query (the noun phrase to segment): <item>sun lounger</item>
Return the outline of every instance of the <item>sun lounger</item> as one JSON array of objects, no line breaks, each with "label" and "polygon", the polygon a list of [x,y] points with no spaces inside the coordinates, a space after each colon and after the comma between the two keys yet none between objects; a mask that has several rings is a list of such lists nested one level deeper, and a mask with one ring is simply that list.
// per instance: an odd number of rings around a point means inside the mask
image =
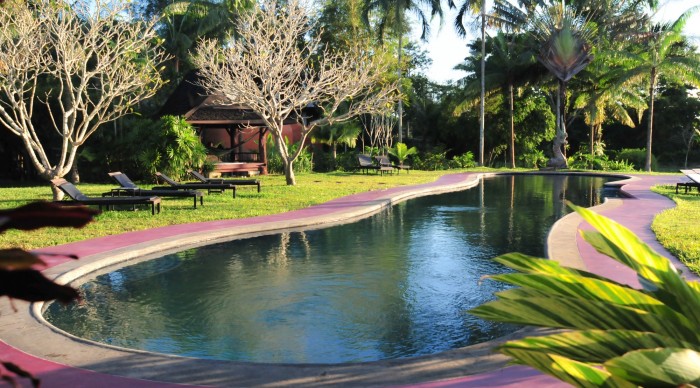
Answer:
[{"label": "sun lounger", "polygon": [[397,174],[399,170],[407,170],[407,174],[411,167],[408,165],[400,164],[396,164],[392,163],[386,155],[378,155],[374,157],[378,162],[381,167],[391,167],[397,170]]},{"label": "sun lounger", "polygon": [[691,181],[680,182],[676,184],[676,194],[678,194],[680,187],[684,187],[686,195],[694,186],[698,189],[698,192],[700,192],[700,172],[696,170],[679,170]]},{"label": "sun lounger", "polygon": [[257,186],[257,192],[260,193],[261,191],[261,184],[259,180],[251,179],[232,179],[212,178],[208,178],[203,175],[197,171],[193,170],[188,170],[188,173],[194,177],[194,178],[203,183],[231,184],[238,186],[244,185],[248,185]]},{"label": "sun lounger", "polygon": [[368,155],[363,154],[359,154],[358,157],[359,167],[356,168],[364,173],[369,173],[370,170],[375,170],[373,171],[379,172],[380,171],[380,167],[373,162],[372,158]]},{"label": "sun lounger", "polygon": [[62,205],[74,205],[78,204],[87,205],[97,205],[101,211],[104,205],[107,209],[112,209],[116,205],[132,205],[145,204],[151,206],[152,215],[156,214],[156,209],[160,214],[161,202],[160,196],[140,196],[118,197],[89,197],[82,193],[75,185],[61,178],[51,180],[52,184],[59,188],[62,191],[72,200],[68,201],[56,201],[55,203]]},{"label": "sun lounger", "polygon": [[153,190],[143,189],[137,186],[127,175],[117,171],[108,173],[108,175],[117,181],[120,186],[121,187],[111,190],[110,194],[117,197],[126,196],[149,196],[172,197],[192,197],[193,199],[194,208],[197,209],[197,202],[199,198],[200,205],[203,205],[203,194],[201,191],[193,190],[177,190],[167,189]]},{"label": "sun lounger", "polygon": [[221,184],[217,183],[180,183],[165,175],[160,172],[156,172],[156,178],[168,184],[168,186],[159,186],[153,187],[153,190],[165,189],[176,190],[207,190],[209,194],[216,192],[222,193],[229,188],[233,193],[233,198],[236,198],[236,185],[225,183]]},{"label": "sun lounger", "polygon": [[393,172],[398,170],[392,165],[393,164],[389,161],[388,157],[382,155],[378,155],[374,157],[379,166],[379,172],[383,175],[384,173],[388,173],[393,174]]}]

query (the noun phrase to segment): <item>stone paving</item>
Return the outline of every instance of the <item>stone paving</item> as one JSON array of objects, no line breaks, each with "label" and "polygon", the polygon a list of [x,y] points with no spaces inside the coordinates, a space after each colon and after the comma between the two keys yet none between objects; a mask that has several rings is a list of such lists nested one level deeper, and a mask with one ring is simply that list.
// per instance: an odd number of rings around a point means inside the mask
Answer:
[{"label": "stone paving", "polygon": [[[41,306],[15,302],[19,312],[12,313],[11,306],[3,301],[0,307],[0,360],[11,360],[41,378],[43,387],[128,387],[222,386],[387,386],[438,387],[508,387],[537,386],[542,388],[565,386],[560,382],[526,367],[505,366],[505,358],[491,352],[492,342],[432,355],[405,360],[391,360],[368,363],[330,365],[275,365],[204,360],[167,356],[104,346],[59,334],[43,323],[40,316]],[[395,203],[419,196],[465,189],[478,184],[479,175],[464,173],[446,175],[432,183],[369,192],[341,198],[320,205],[282,214],[237,220],[216,221],[166,227],[105,237],[48,248],[37,251],[78,254],[82,260],[68,262],[54,256],[44,257],[49,264],[46,274],[67,282],[108,264],[156,254],[190,244],[202,244],[243,236],[250,236],[322,225],[343,223],[367,216]],[[680,269],[684,267],[659,245],[650,229],[654,214],[674,206],[672,201],[649,190],[650,185],[675,184],[679,176],[636,176],[624,182],[623,190],[633,198],[610,201],[596,210],[628,227],[658,251],[673,260]],[[608,258],[600,255],[577,236],[577,228],[591,228],[570,214],[553,228],[548,244],[548,256],[630,284],[636,284],[636,279],[630,271]]]}]

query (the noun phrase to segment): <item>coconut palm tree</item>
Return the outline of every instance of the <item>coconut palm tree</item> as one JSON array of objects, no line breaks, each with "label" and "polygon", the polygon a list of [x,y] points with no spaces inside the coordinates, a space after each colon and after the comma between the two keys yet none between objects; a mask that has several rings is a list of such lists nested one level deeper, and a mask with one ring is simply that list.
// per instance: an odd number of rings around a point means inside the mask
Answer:
[{"label": "coconut palm tree", "polygon": [[333,161],[337,160],[337,149],[338,145],[346,145],[354,148],[357,144],[358,137],[363,130],[355,122],[346,122],[330,126],[320,127],[312,134],[312,141],[331,146],[331,153]]},{"label": "coconut palm tree", "polygon": [[[487,44],[489,56],[486,62],[489,72],[485,75],[483,84],[486,97],[497,92],[501,92],[507,97],[510,121],[510,143],[509,150],[511,168],[515,168],[515,121],[514,102],[516,89],[525,85],[536,81],[542,75],[537,69],[537,63],[535,59],[535,54],[526,44],[527,35],[509,35],[499,32],[496,36],[487,38]],[[455,114],[461,113],[474,104],[474,96],[476,96],[476,83],[471,83],[466,86],[465,94],[468,98],[455,108]],[[459,65],[455,68],[457,69],[473,72],[480,76],[476,63]]]},{"label": "coconut palm tree", "polygon": [[[481,44],[480,70],[481,80],[479,136],[479,141],[478,164],[483,167],[484,163],[485,135],[485,101],[486,87],[485,83],[486,51],[486,37],[487,15],[486,0],[465,0],[460,6],[454,23],[459,35],[464,36],[468,35],[465,26],[464,20],[467,14],[479,15],[480,22]],[[453,0],[448,0],[448,3],[451,8],[455,8],[456,6]]]},{"label": "coconut palm tree", "polygon": [[230,34],[234,33],[236,19],[241,12],[251,9],[255,2],[248,0],[225,0],[221,1],[207,0],[190,0],[173,2],[162,9],[160,32],[164,39],[164,48],[173,56],[175,73],[179,75],[183,61],[188,62],[189,55],[198,39],[205,38],[214,38],[224,41]]},{"label": "coconut palm tree", "polygon": [[[437,16],[442,18],[442,9],[439,0],[366,0],[363,15],[363,20],[368,27],[371,26],[372,16],[376,14],[377,20],[377,34],[382,41],[387,28],[391,29],[398,39],[397,58],[397,70],[400,86],[403,76],[402,67],[403,45],[403,36],[410,30],[407,26],[406,13],[411,11],[417,17],[421,25],[421,39],[426,39],[430,31],[429,21],[421,7],[426,4],[430,7],[431,17]],[[399,99],[397,108],[398,122],[398,141],[403,142],[403,102]]]},{"label": "coconut palm tree", "polygon": [[682,30],[689,17],[700,8],[700,6],[690,9],[682,14],[675,22],[669,24],[655,25],[649,25],[647,32],[641,36],[641,44],[636,51],[619,53],[620,57],[627,61],[626,65],[629,70],[625,76],[632,83],[646,82],[646,86],[649,94],[646,141],[646,153],[645,170],[651,172],[653,123],[654,119],[654,106],[659,79],[663,77],[670,82],[700,86],[700,57],[697,53],[682,49],[683,36]]},{"label": "coconut palm tree", "polygon": [[589,139],[589,149],[591,156],[595,156],[598,152],[602,151],[602,125],[610,117],[623,125],[634,127],[635,123],[630,114],[630,110],[636,111],[640,117],[646,108],[646,101],[637,88],[631,88],[624,86],[622,74],[625,70],[616,65],[610,55],[604,53],[599,56],[585,69],[576,78],[576,91],[574,99],[574,108],[579,109],[583,115],[584,121],[590,128]]}]

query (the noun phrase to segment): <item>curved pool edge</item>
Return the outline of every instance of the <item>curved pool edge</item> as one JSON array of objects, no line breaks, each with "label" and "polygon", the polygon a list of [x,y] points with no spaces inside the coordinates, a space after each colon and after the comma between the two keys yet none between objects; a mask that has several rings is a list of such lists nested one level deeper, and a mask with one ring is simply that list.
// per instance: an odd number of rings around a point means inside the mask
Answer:
[{"label": "curved pool edge", "polygon": [[[464,386],[483,386],[482,383],[493,386],[504,386],[497,379],[520,378],[526,368],[518,367],[503,368],[506,358],[491,352],[491,347],[502,339],[433,355],[400,360],[390,360],[367,363],[325,365],[260,364],[196,359],[156,354],[97,345],[84,340],[59,335],[52,327],[44,326],[31,311],[29,304],[16,303],[19,313],[0,315],[0,336],[7,344],[36,355],[34,359],[38,368],[26,368],[50,381],[51,376],[81,375],[80,380],[92,378],[104,383],[104,379],[125,382],[121,376],[182,384],[230,386],[289,385],[317,386],[337,384],[361,386],[417,384],[432,387],[436,380],[453,379]],[[402,187],[350,196],[302,210],[269,217],[259,217],[243,222],[237,220],[209,222],[208,227],[180,228],[174,226],[153,230],[155,238],[134,239],[132,244],[119,244],[101,239],[90,240],[61,247],[74,250],[82,245],[98,245],[102,251],[93,246],[85,247],[85,251],[97,251],[79,261],[68,264],[85,273],[93,271],[118,253],[123,261],[141,255],[156,245],[154,241],[170,246],[181,245],[183,236],[192,240],[203,239],[209,242],[228,237],[233,230],[245,237],[247,233],[273,233],[282,229],[319,226],[319,222],[342,223],[371,215],[392,204],[419,196],[464,189],[476,185],[482,176],[501,175],[496,173],[480,174],[463,173],[447,175],[430,184]],[[70,278],[68,269],[58,265],[45,271],[51,276],[61,276],[63,281]],[[157,382],[138,381],[141,386],[164,386]],[[528,379],[542,379],[541,375],[526,374]],[[13,351],[7,346],[3,346],[0,355]],[[257,226],[266,223],[270,227],[261,232]],[[1,312],[11,311],[3,300]],[[101,373],[96,373],[74,368],[83,368]],[[169,228],[171,233],[162,233]],[[66,382],[66,386],[77,386]]]}]

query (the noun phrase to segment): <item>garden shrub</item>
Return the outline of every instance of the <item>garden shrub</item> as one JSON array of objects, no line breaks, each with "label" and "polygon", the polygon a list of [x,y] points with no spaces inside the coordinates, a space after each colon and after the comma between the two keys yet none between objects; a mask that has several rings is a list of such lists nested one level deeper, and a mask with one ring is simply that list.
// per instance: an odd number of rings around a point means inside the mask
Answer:
[{"label": "garden shrub", "polygon": [[631,163],[626,160],[608,160],[605,165],[605,170],[614,171],[635,171],[635,166]]},{"label": "garden shrub", "polygon": [[569,167],[576,169],[587,169],[609,171],[634,171],[636,166],[624,159],[617,159],[613,160],[609,159],[607,155],[591,155],[588,150],[583,150],[582,150],[572,155],[568,158]]},{"label": "garden shrub", "polygon": [[[332,155],[327,152],[314,152],[312,156],[313,158],[313,170],[316,172],[329,172],[337,170],[337,160],[334,160]],[[295,164],[296,167],[296,161]]]},{"label": "garden shrub", "polygon": [[477,163],[476,163],[474,155],[471,151],[468,151],[462,155],[458,155],[453,158],[450,164],[450,167],[457,168],[471,168],[476,167]]},{"label": "garden shrub", "polygon": [[336,162],[336,166],[337,170],[342,171],[355,171],[358,165],[358,160],[356,151],[350,151],[346,152],[337,154]]},{"label": "garden shrub", "polygon": [[[635,169],[642,170],[644,169],[646,161],[646,149],[623,149],[616,153],[612,159],[620,161],[621,160],[625,160],[634,165]],[[651,166],[654,171],[658,168],[656,157],[652,154]]]},{"label": "garden shrub", "polygon": [[439,170],[444,170],[448,168],[449,164],[446,155],[447,151],[441,148],[437,148],[432,151],[426,152],[422,156],[422,157],[418,155],[414,156],[413,163],[413,168],[421,170],[430,170],[434,171]]},{"label": "garden shrub", "polygon": [[[273,137],[271,135],[268,139],[268,172],[276,174],[284,174],[284,164]],[[313,167],[313,156],[308,147],[305,146],[298,158],[293,162],[293,169],[295,173],[307,173],[312,171]],[[289,144],[289,140],[285,137],[285,143],[288,149],[288,154],[293,154],[298,148],[300,144]]]},{"label": "garden shrub", "polygon": [[532,152],[526,153],[522,155],[518,158],[526,167],[531,168],[540,168],[546,166],[547,158],[542,150],[533,150]]},{"label": "garden shrub", "polygon": [[569,167],[575,169],[583,169],[602,170],[606,170],[606,164],[608,163],[608,159],[606,155],[591,155],[587,149],[583,149],[568,157],[567,160]]},{"label": "garden shrub", "polygon": [[176,179],[181,179],[186,176],[188,169],[200,169],[206,159],[207,151],[193,127],[182,117],[170,116],[164,116],[160,119],[159,124],[149,136],[143,138],[141,143],[142,149],[138,156],[138,160],[142,168],[148,171],[152,177],[158,170]]}]

